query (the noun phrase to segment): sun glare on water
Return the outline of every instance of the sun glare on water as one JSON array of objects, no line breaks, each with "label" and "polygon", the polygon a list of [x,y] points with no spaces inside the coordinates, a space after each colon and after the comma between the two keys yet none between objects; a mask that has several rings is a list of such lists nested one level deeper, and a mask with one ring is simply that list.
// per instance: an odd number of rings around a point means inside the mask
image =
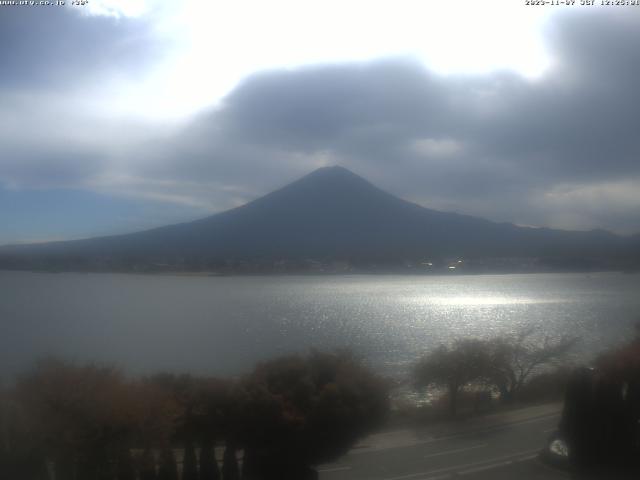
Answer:
[{"label": "sun glare on water", "polygon": [[557,301],[553,300],[528,297],[492,296],[439,296],[435,297],[427,297],[417,298],[416,301],[424,304],[446,306],[458,306],[462,307],[471,306],[491,306],[514,305],[522,305],[548,303],[554,303]]}]

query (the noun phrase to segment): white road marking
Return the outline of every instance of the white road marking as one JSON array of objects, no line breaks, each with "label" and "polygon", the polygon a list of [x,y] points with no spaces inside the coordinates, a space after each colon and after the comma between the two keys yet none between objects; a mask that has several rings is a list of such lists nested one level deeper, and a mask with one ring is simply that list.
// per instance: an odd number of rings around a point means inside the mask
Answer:
[{"label": "white road marking", "polygon": [[353,467],[345,466],[343,467],[336,467],[323,469],[319,469],[316,471],[321,472],[327,472],[342,471],[349,470]]},{"label": "white road marking", "polygon": [[502,466],[506,466],[512,464],[530,460],[536,458],[538,454],[533,454],[513,460],[509,460],[492,464],[487,465],[469,469],[458,471],[458,475],[465,475],[473,473],[476,473],[501,467]]},{"label": "white road marking", "polygon": [[[509,455],[497,457],[478,462],[456,465],[439,469],[424,472],[420,472],[399,476],[386,478],[382,480],[402,480],[421,477],[421,480],[436,480],[436,478],[444,478],[457,472],[468,471],[477,467],[488,467],[484,469],[495,468],[517,462],[528,460],[536,457],[540,449],[534,450],[528,450]],[[438,475],[446,472],[448,475]]]},{"label": "white road marking", "polygon": [[481,429],[447,435],[416,442],[416,444],[424,444],[433,443],[441,441],[480,434],[493,431],[504,430],[512,426],[532,423],[542,421],[554,416],[559,416],[559,414],[552,414],[547,416],[530,419],[488,427]]},{"label": "white road marking", "polygon": [[485,444],[481,444],[469,447],[462,448],[451,450],[436,453],[424,456],[423,458],[429,458],[434,457],[451,454],[457,453],[474,449],[485,447],[487,446],[486,442]]}]

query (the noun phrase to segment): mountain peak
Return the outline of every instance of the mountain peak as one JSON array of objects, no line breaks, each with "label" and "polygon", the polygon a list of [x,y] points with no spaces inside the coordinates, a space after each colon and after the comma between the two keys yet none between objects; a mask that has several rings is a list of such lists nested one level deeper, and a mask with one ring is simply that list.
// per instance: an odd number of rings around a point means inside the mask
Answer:
[{"label": "mountain peak", "polygon": [[294,182],[257,199],[241,208],[248,210],[259,209],[264,216],[266,211],[286,212],[289,216],[294,209],[299,217],[312,217],[318,215],[325,217],[338,216],[344,214],[348,210],[353,214],[369,211],[377,206],[381,207],[386,204],[407,203],[383,191],[355,173],[341,166],[321,167]]},{"label": "mountain peak", "polygon": [[307,175],[324,174],[331,174],[336,175],[343,174],[341,175],[348,174],[346,175],[358,176],[350,170],[340,165],[331,165],[329,166],[321,167],[315,170]]},{"label": "mountain peak", "polygon": [[295,186],[316,187],[345,188],[361,188],[365,187],[369,189],[378,189],[365,179],[346,168],[341,166],[336,165],[332,166],[322,167],[315,170],[284,188]]},{"label": "mountain peak", "polygon": [[368,199],[370,202],[373,198],[380,197],[389,198],[391,195],[381,190],[360,176],[341,166],[329,166],[317,169],[294,182],[287,185],[282,188],[264,196],[247,205],[269,203],[275,201],[298,204],[305,203],[323,204],[325,207],[332,203],[351,203],[359,199],[363,200]]},{"label": "mountain peak", "polygon": [[366,180],[345,167],[336,165],[332,166],[329,166],[318,168],[300,179],[330,179],[332,180],[341,179],[359,180],[366,183]]}]

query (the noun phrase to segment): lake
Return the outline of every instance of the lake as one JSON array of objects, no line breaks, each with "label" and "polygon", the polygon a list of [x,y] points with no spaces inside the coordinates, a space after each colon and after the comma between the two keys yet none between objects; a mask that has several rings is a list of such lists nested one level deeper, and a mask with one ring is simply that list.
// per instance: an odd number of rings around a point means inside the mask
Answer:
[{"label": "lake", "polygon": [[80,361],[88,360],[114,364],[136,374],[165,370],[232,376],[248,371],[256,362],[277,355],[316,348],[324,350],[349,347],[375,369],[401,377],[418,356],[437,345],[462,336],[492,337],[534,325],[543,336],[570,334],[582,338],[575,355],[587,359],[607,347],[628,340],[640,315],[640,276],[616,273],[560,274],[413,276],[379,275],[359,276],[252,276],[218,277],[67,273],[55,274],[0,271],[0,375],[6,378],[29,367],[38,356],[53,354]]}]

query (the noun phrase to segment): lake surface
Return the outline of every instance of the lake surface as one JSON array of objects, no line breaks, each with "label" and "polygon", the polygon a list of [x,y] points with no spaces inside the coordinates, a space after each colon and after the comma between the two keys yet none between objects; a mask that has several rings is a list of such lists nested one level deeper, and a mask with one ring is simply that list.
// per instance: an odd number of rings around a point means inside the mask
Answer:
[{"label": "lake surface", "polygon": [[135,374],[165,370],[230,376],[248,371],[257,361],[313,347],[325,350],[348,346],[368,363],[390,375],[403,375],[418,356],[439,344],[463,336],[487,337],[516,332],[527,326],[536,326],[543,335],[555,336],[568,334],[582,337],[576,355],[586,359],[611,345],[627,341],[634,333],[634,324],[640,317],[640,276],[614,273],[447,276],[319,276],[205,277],[104,274],[0,272],[0,376],[9,377],[28,368],[38,356],[53,354],[80,361],[90,360],[118,365]]}]

